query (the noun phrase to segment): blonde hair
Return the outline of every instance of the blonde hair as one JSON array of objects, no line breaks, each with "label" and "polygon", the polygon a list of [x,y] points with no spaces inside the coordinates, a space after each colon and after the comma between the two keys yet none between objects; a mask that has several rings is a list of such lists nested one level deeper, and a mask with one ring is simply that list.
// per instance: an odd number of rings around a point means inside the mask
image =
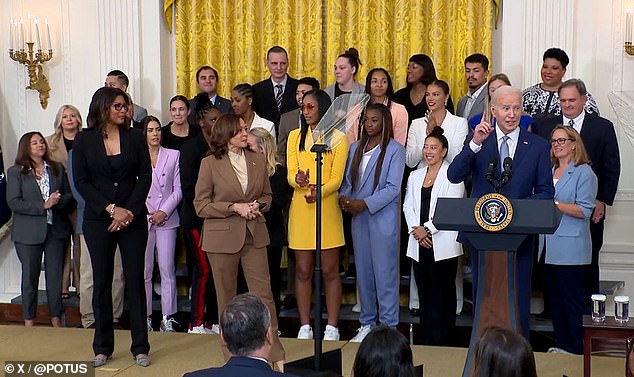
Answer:
[{"label": "blonde hair", "polygon": [[275,139],[268,131],[260,127],[256,127],[251,129],[249,133],[254,136],[255,136],[259,147],[261,148],[265,156],[267,167],[269,177],[275,173],[276,167],[276,146]]},{"label": "blonde hair", "polygon": [[[580,135],[573,127],[569,126],[564,126],[560,124],[555,127],[551,133],[551,139],[556,131],[560,130],[564,131],[569,139],[576,143],[576,147],[574,150],[574,155],[572,160],[576,166],[587,164],[591,164],[590,160]],[[550,154],[552,163],[555,168],[559,167],[559,161],[554,155],[554,151],[551,144],[551,150]]]},{"label": "blonde hair", "polygon": [[54,122],[54,133],[51,139],[51,142],[49,146],[50,152],[52,152],[56,150],[58,146],[58,142],[62,137],[63,130],[62,129],[62,117],[64,110],[69,109],[75,112],[78,122],[77,132],[81,132],[83,124],[81,115],[78,109],[74,105],[67,104],[60,107],[56,115]]}]

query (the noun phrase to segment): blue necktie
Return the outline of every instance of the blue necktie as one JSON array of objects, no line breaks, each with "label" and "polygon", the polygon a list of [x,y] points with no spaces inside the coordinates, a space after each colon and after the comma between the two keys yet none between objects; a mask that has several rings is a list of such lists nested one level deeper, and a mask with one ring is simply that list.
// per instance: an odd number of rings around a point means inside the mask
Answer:
[{"label": "blue necktie", "polygon": [[503,171],[504,160],[508,157],[510,157],[508,142],[509,141],[510,137],[506,135],[502,137],[502,142],[500,146],[500,159],[499,161],[500,171]]}]

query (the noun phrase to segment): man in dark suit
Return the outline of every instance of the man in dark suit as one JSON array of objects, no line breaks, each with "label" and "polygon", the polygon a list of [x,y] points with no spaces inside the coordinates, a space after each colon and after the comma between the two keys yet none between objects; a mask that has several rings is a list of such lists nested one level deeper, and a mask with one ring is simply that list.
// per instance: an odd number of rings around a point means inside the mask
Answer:
[{"label": "man in dark suit", "polygon": [[[286,157],[287,141],[290,131],[299,128],[301,111],[299,107],[281,115],[277,135],[278,135],[277,146],[277,154],[278,162],[284,166],[286,166]],[[318,80],[312,77],[304,77],[298,81],[295,98],[298,106],[301,106],[302,99],[305,93],[312,90],[318,90],[320,85]]]},{"label": "man in dark suit", "polygon": [[[197,70],[196,75],[196,81],[201,93],[206,93],[210,101],[215,107],[219,109],[222,114],[227,113],[232,113],[231,100],[225,98],[218,95],[217,90],[217,86],[219,78],[217,71],[210,66],[204,65]],[[189,124],[196,125],[195,114],[196,97],[189,100],[191,110],[188,119]]]},{"label": "man in dark suit", "polygon": [[559,124],[573,126],[580,134],[591,161],[591,166],[598,179],[598,190],[596,198],[596,206],[592,215],[590,225],[592,244],[592,260],[587,269],[585,278],[586,288],[586,297],[599,292],[599,252],[603,243],[604,223],[606,211],[606,205],[612,205],[616,194],[620,175],[620,158],[618,144],[613,124],[608,120],[593,113],[589,113],[583,109],[588,99],[585,83],[578,79],[571,79],[564,82],[558,90],[560,106],[562,111],[562,116],[546,118],[536,123],[533,127],[533,132],[550,141],[552,129]]},{"label": "man in dark suit", "polygon": [[278,134],[280,118],[281,114],[299,108],[295,97],[298,81],[287,74],[288,64],[288,55],[285,49],[279,46],[273,46],[267,51],[266,66],[270,73],[270,77],[253,85],[254,96],[253,109],[258,115],[274,123],[276,134]]},{"label": "man in dark suit", "polygon": [[[486,180],[485,173],[491,160],[497,157],[500,167],[506,156],[512,158],[512,178],[501,193],[510,199],[533,199],[552,200],[554,196],[550,158],[550,148],[547,142],[519,127],[519,122],[522,111],[521,91],[504,85],[495,91],[492,100],[492,114],[495,120],[495,126],[485,122],[479,124],[468,138],[461,152],[453,161],[448,170],[448,180],[453,183],[459,183],[472,173],[472,188],[471,197],[478,197],[495,191],[493,185]],[[530,332],[530,315],[531,275],[533,262],[531,237],[527,237],[517,251],[517,295],[522,333],[528,339]],[[474,291],[477,287],[478,269],[478,251],[472,248],[472,266]]]},{"label": "man in dark suit", "polygon": [[464,118],[468,120],[473,117],[484,112],[485,104],[488,93],[488,88],[487,81],[489,60],[484,54],[476,53],[466,57],[464,64],[465,76],[468,86],[468,93],[460,99],[457,105],[456,115]]},{"label": "man in dark suit", "polygon": [[224,366],[205,369],[184,374],[190,377],[223,377],[244,376],[259,377],[292,376],[291,374],[274,372],[268,363],[268,358],[272,347],[271,318],[268,308],[257,296],[251,293],[244,293],[236,296],[227,304],[220,317],[220,337],[232,355]]}]

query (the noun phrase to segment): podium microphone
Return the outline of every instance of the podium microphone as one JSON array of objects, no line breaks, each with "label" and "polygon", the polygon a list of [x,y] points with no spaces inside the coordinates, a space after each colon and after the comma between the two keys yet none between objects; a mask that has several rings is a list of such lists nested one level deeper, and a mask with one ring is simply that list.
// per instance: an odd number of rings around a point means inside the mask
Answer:
[{"label": "podium microphone", "polygon": [[493,157],[489,162],[486,170],[484,175],[487,182],[493,185],[495,177],[495,173],[497,169],[498,159],[497,157]]},{"label": "podium microphone", "polygon": [[500,185],[500,189],[502,188],[509,182],[512,177],[512,165],[513,159],[512,161],[511,157],[506,157],[503,162],[503,171],[501,175]]}]

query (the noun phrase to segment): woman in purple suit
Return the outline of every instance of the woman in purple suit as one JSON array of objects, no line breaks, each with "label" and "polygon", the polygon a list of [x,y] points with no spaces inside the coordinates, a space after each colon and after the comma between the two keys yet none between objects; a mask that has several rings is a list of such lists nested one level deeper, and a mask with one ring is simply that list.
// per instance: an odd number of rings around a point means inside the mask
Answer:
[{"label": "woman in purple suit", "polygon": [[182,197],[179,164],[179,151],[165,148],[161,146],[161,128],[159,120],[153,116],[147,116],[142,122],[147,141],[152,167],[152,183],[146,200],[148,225],[148,239],[145,254],[145,286],[147,306],[147,321],[148,331],[152,331],[152,274],[154,262],[155,249],[161,278],[161,301],[162,319],[160,327],[161,332],[175,332],[174,327],[177,323],[172,316],[177,310],[175,268],[174,262],[176,234],[180,221],[176,208]]}]

